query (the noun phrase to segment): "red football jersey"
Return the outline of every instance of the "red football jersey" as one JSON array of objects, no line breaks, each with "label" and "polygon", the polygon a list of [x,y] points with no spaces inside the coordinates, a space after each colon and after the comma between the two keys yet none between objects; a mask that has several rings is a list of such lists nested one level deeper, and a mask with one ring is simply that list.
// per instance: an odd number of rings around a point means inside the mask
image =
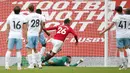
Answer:
[{"label": "red football jersey", "polygon": [[55,39],[59,40],[64,41],[68,34],[71,33],[75,36],[77,36],[73,29],[69,26],[67,25],[58,25],[58,26],[47,28],[43,28],[46,30],[56,30],[56,34],[54,35],[54,39]]}]

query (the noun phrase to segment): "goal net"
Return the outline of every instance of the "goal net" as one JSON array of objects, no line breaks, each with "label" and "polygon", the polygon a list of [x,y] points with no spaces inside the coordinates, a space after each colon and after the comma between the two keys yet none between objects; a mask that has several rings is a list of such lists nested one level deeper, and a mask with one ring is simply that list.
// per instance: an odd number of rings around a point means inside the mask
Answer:
[{"label": "goal net", "polygon": [[[19,6],[21,7],[21,14],[27,15],[29,13],[27,9],[28,5],[31,3],[35,5],[35,9],[39,7],[42,11],[42,15],[44,15],[45,16],[47,21],[45,26],[48,27],[55,26],[63,23],[63,20],[68,17],[70,17],[72,18],[72,22],[71,27],[75,30],[78,35],[79,44],[77,45],[74,44],[75,41],[73,36],[70,34],[65,41],[61,51],[55,56],[59,57],[69,55],[73,57],[72,59],[72,63],[75,62],[81,58],[84,58],[84,62],[79,65],[80,66],[104,66],[104,51],[105,53],[104,46],[104,37],[99,35],[99,32],[104,29],[105,25],[104,18],[105,20],[105,13],[104,8],[105,10],[105,4],[104,0],[62,0],[64,1],[60,0],[27,0],[17,1],[11,0],[0,0],[0,55],[1,61],[0,65],[4,65],[4,58],[7,48],[7,41],[6,43],[7,37],[6,32],[7,26],[6,21],[7,17],[14,11],[12,11],[14,7],[18,5]],[[108,49],[107,54],[108,52],[107,61],[107,66],[116,66],[118,65],[117,60],[118,62],[117,56],[118,58],[118,53],[116,48],[115,39],[115,28],[114,28],[108,32]],[[120,5],[124,8],[127,7],[130,2],[129,0],[109,0],[108,3],[108,20],[110,23],[115,14],[114,11],[114,9],[116,5]],[[50,43],[50,39],[52,38],[55,33],[55,31],[51,31],[51,37],[49,37],[45,35],[47,39],[47,51],[51,50],[52,48],[52,44]],[[24,39],[23,40],[22,56],[25,57],[27,55],[25,46]],[[11,59],[12,63],[12,64],[16,63],[15,59],[15,50],[13,50],[12,54],[13,58]],[[40,42],[37,49],[40,50],[41,46]]]}]

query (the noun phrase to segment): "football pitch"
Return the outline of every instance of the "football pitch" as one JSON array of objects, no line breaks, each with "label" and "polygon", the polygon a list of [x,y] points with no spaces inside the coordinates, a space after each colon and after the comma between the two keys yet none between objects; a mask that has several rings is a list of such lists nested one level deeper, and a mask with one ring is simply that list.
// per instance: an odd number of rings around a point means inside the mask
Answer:
[{"label": "football pitch", "polygon": [[1,66],[0,69],[0,73],[130,73],[130,69],[124,70],[118,70],[118,67],[44,67],[41,69],[36,68],[34,69],[24,69],[20,70],[20,71],[15,68],[17,67],[11,67],[11,70],[5,70],[4,67]]}]

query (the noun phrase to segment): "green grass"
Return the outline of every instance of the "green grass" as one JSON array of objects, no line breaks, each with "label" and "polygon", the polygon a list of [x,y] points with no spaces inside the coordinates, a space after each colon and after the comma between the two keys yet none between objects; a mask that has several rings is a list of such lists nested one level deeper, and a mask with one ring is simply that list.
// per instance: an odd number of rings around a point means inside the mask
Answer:
[{"label": "green grass", "polygon": [[19,71],[15,68],[17,67],[11,67],[11,70],[5,70],[4,67],[0,67],[0,73],[130,73],[130,69],[124,70],[118,70],[118,68],[116,67],[44,67],[41,69],[36,68],[34,69],[24,69]]}]

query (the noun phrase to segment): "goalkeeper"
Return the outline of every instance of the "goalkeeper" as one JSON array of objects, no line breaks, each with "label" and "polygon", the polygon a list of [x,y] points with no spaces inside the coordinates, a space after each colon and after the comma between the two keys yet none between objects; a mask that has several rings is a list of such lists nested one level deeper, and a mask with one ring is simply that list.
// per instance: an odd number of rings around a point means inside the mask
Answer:
[{"label": "goalkeeper", "polygon": [[[71,56],[64,56],[60,58],[58,58],[54,57],[48,61],[47,61],[41,64],[44,66],[73,66],[74,67],[83,62],[83,59],[80,59],[77,63],[71,64],[70,65],[71,61]],[[44,57],[41,58],[44,59]]]}]

